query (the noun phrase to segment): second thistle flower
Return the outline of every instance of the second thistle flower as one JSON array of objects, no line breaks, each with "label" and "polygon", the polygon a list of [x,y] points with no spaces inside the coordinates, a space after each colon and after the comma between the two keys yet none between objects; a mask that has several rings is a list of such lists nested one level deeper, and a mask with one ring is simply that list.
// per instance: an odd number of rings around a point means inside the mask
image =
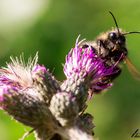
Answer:
[{"label": "second thistle flower", "polygon": [[97,90],[101,91],[108,88],[112,86],[111,80],[107,80],[110,78],[105,78],[110,76],[113,74],[118,72],[118,69],[114,66],[107,66],[104,60],[101,59],[100,56],[97,55],[91,46],[84,48],[79,47],[82,42],[81,40],[79,43],[77,38],[76,42],[75,47],[71,49],[71,50],[66,57],[66,62],[64,66],[64,72],[67,78],[70,79],[74,79],[76,78],[81,79],[85,79],[86,81],[85,85],[87,86],[89,90],[96,93]]}]

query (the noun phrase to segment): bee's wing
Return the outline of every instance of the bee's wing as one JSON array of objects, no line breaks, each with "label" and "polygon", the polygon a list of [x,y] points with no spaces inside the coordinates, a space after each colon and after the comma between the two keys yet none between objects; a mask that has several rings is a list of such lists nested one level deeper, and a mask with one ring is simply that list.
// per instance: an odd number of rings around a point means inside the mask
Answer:
[{"label": "bee's wing", "polygon": [[126,56],[125,61],[128,67],[128,69],[130,72],[134,77],[135,78],[138,80],[140,80],[140,73],[136,68],[128,57],[127,58]]}]

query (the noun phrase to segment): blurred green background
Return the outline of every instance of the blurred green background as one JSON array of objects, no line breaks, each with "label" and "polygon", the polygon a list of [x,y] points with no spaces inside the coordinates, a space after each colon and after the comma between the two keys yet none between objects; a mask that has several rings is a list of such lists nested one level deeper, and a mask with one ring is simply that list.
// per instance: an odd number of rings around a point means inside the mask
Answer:
[{"label": "blurred green background", "polygon": [[[26,58],[35,55],[36,51],[39,51],[39,63],[44,65],[51,70],[58,80],[65,80],[62,64],[65,60],[65,56],[73,45],[78,35],[81,34],[81,38],[85,38],[88,40],[93,40],[100,33],[110,29],[115,26],[113,20],[108,11],[112,11],[116,18],[120,27],[127,31],[140,31],[140,0],[97,0],[62,0],[60,1],[52,0],[0,0],[0,62],[1,66],[5,66],[5,62],[8,62],[10,56],[19,56],[23,51]],[[94,129],[95,133],[95,137],[101,140],[131,140],[131,134],[138,128],[140,128],[140,81],[135,80],[129,72],[126,65],[123,65],[123,71],[120,77],[115,80],[113,88],[102,95],[96,95],[89,103],[89,108],[86,110],[94,115],[94,122],[96,126]],[[30,129],[13,120],[1,110],[0,113],[0,140],[18,140],[26,131]],[[127,35],[127,45],[129,52],[129,56],[138,69],[140,70],[140,35]],[[25,140],[34,140],[33,134],[31,135]]]}]

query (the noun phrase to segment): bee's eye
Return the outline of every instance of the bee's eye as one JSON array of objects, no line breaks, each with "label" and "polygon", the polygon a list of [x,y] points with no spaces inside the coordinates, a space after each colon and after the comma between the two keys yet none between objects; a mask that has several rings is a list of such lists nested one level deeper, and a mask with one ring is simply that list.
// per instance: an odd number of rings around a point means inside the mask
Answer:
[{"label": "bee's eye", "polygon": [[124,36],[120,36],[119,39],[122,41],[120,42],[125,42],[125,40],[126,40]]},{"label": "bee's eye", "polygon": [[110,34],[109,32],[108,38],[112,41],[118,40],[117,39],[117,34],[115,32],[111,32]]},{"label": "bee's eye", "polygon": [[120,37],[119,35],[118,42],[119,45],[125,44],[125,40],[126,40],[124,36],[122,34]]}]

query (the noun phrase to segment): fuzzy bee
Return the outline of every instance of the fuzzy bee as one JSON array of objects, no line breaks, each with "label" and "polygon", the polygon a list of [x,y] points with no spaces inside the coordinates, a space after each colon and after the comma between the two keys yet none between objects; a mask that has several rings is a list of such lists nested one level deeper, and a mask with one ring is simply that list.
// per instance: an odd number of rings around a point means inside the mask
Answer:
[{"label": "fuzzy bee", "polygon": [[[129,58],[128,57],[128,51],[126,45],[126,35],[136,33],[140,33],[140,32],[124,32],[119,28],[116,20],[111,11],[110,13],[114,20],[116,27],[116,28],[101,34],[101,35],[98,36],[95,41],[83,41],[80,45],[83,49],[89,47],[91,47],[95,53],[96,53],[98,57],[102,58],[104,61],[106,66],[114,66],[115,69],[117,69],[117,72],[111,75],[106,76],[101,79],[103,81],[99,82],[103,84],[99,86],[103,86],[107,84],[112,82],[115,78],[119,76],[121,72],[121,69],[119,64],[124,61],[127,64],[128,68],[130,71],[135,77],[140,79],[140,74],[131,62]],[[96,89],[92,89],[94,93],[98,93],[102,91],[102,89],[98,89],[94,88]]]}]

